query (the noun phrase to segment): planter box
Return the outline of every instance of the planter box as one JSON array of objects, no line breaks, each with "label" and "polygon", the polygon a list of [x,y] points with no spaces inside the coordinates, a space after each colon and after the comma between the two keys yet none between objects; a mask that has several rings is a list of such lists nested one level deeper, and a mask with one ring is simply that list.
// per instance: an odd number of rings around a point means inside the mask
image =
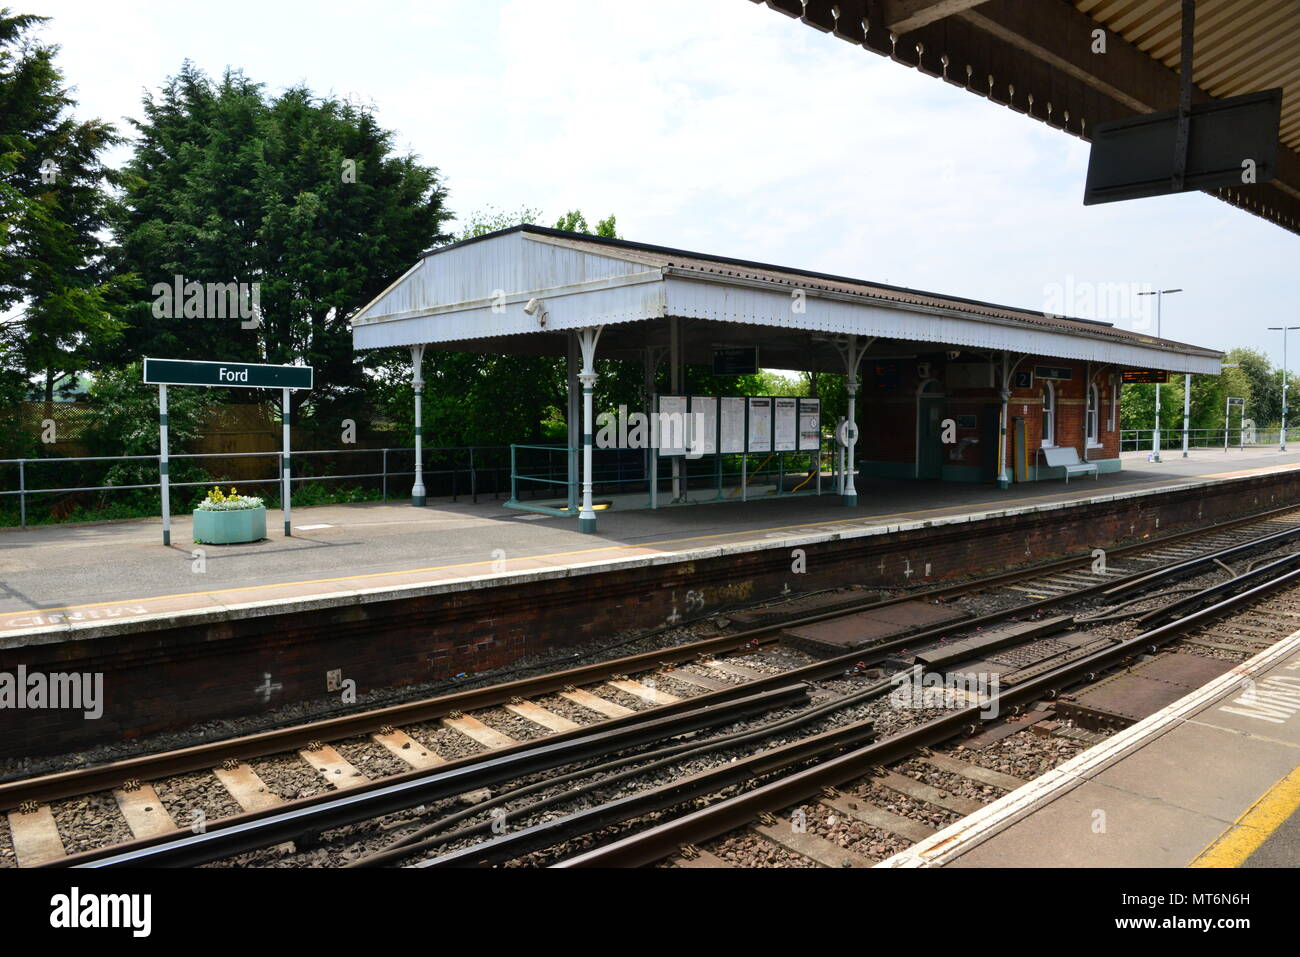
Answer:
[{"label": "planter box", "polygon": [[195,542],[206,544],[224,544],[252,542],[266,538],[266,510],[264,506],[254,509],[241,509],[216,511],[199,509],[193,510],[193,538]]}]

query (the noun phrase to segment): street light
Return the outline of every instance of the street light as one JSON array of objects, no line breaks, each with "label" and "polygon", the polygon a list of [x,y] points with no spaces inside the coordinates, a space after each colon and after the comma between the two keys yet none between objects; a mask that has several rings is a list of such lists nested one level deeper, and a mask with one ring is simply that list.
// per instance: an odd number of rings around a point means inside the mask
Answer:
[{"label": "street light", "polygon": [[1279,452],[1286,452],[1286,429],[1288,376],[1287,359],[1287,331],[1300,329],[1300,325],[1291,327],[1267,327],[1271,331],[1283,331],[1284,351],[1282,374],[1282,410],[1280,443]]},{"label": "street light", "polygon": [[[1160,384],[1157,382],[1155,393],[1155,423],[1152,438],[1153,461],[1160,462]],[[1176,293],[1184,291],[1180,288],[1140,292],[1137,295],[1157,295],[1157,338],[1161,338],[1161,309],[1163,295]],[[1188,405],[1185,389],[1184,435],[1186,437]],[[1187,376],[1185,384],[1189,383],[1190,376]]]}]

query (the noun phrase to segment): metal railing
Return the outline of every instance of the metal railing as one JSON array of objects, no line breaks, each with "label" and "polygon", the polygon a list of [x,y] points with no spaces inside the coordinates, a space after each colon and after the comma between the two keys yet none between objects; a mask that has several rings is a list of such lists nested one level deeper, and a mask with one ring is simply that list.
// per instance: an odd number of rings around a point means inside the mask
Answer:
[{"label": "metal railing", "polygon": [[[643,508],[655,508],[680,502],[745,501],[758,485],[763,493],[782,497],[821,494],[827,487],[839,493],[842,479],[834,450],[825,446],[818,452],[794,452],[712,454],[694,458],[682,456],[677,476],[672,475],[672,457],[663,456],[652,462],[644,450],[593,449],[593,494],[607,494],[615,487],[631,486],[633,491],[644,491],[648,497]],[[581,496],[581,480],[568,482],[568,464],[570,453],[581,459],[582,451],[559,445],[511,445],[511,496],[505,506],[561,517],[572,517],[569,502],[577,504]],[[564,500],[564,507],[523,502],[525,491],[531,500],[541,495]],[[691,496],[691,491],[713,492],[712,497]]]},{"label": "metal railing", "polygon": [[[1200,449],[1229,449],[1260,448],[1281,443],[1281,428],[1236,428],[1222,429],[1187,429],[1188,447]],[[1152,447],[1154,429],[1135,429],[1120,431],[1120,451],[1149,451]],[[1183,444],[1183,430],[1179,428],[1161,428],[1158,441],[1161,451],[1181,451]],[[1287,428],[1287,443],[1295,442],[1300,435],[1300,428]]]},{"label": "metal railing", "polygon": [[[296,473],[291,476],[292,483],[305,483],[344,480],[378,480],[382,501],[389,501],[389,479],[415,476],[414,468],[397,470],[390,468],[392,457],[405,456],[413,462],[414,448],[357,448],[321,450],[290,450]],[[422,473],[427,485],[439,476],[447,478],[442,488],[456,502],[460,494],[468,493],[476,504],[483,484],[482,477],[489,477],[493,497],[498,499],[503,489],[502,479],[509,474],[506,446],[465,446],[461,447],[424,447]],[[27,528],[27,498],[39,495],[63,495],[75,493],[161,489],[161,482],[120,485],[83,485],[31,488],[27,484],[29,468],[99,462],[159,461],[159,455],[133,455],[129,456],[107,456],[0,459],[0,467],[16,465],[18,481],[17,489],[0,489],[0,496],[18,496],[20,527]],[[263,458],[276,459],[276,474],[267,478],[239,479],[208,477],[201,481],[169,482],[172,489],[199,487],[218,484],[236,484],[247,487],[269,486],[278,493],[283,476],[283,451],[171,454],[169,460]],[[314,456],[355,456],[378,455],[380,470],[341,473],[320,472],[306,474],[309,468],[304,461]]]},{"label": "metal railing", "polygon": [[[568,504],[578,505],[581,492],[581,481],[570,483],[568,479],[569,456],[576,456],[576,467],[580,468],[582,448],[572,450],[562,445],[541,445],[515,444],[510,446],[511,456],[510,462],[511,494],[507,507],[563,517],[572,516]],[[593,491],[615,485],[647,485],[645,453],[639,450],[615,449],[593,449]],[[523,503],[524,491],[531,498],[559,496],[564,499],[564,508]]]}]

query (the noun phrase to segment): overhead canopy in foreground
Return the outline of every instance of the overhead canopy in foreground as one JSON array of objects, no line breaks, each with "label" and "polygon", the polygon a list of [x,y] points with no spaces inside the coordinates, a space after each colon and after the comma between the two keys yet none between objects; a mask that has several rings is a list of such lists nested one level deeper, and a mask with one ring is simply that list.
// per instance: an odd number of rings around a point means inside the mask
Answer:
[{"label": "overhead canopy in foreground", "polygon": [[[1097,125],[1178,108],[1181,55],[1181,1],[1170,0],[753,0],[813,27],[1089,141]],[[1193,105],[1276,88],[1282,90],[1275,179],[1207,190],[1225,201],[1295,233],[1300,233],[1300,4],[1294,0],[1196,0],[1191,99]],[[852,89],[821,90],[844,104],[845,123],[859,122]]]}]

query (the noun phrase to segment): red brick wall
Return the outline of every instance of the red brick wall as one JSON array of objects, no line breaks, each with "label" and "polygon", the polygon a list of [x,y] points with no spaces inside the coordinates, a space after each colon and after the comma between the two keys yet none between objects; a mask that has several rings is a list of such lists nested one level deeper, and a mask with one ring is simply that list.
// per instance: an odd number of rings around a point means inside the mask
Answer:
[{"label": "red brick wall", "polygon": [[0,755],[7,757],[61,752],[220,718],[261,713],[268,705],[261,691],[270,675],[272,707],[301,701],[339,705],[339,696],[327,692],[325,671],[335,669],[356,682],[362,708],[369,690],[445,679],[510,665],[521,657],[605,643],[626,629],[652,629],[692,610],[708,615],[782,594],[855,584],[891,588],[1001,570],[1024,563],[1071,555],[1300,500],[1300,471],[1245,478],[1118,501],[806,545],[807,573],[794,575],[788,546],[672,564],[573,575],[534,584],[515,584],[150,630],[126,622],[120,635],[0,649],[0,671],[87,672],[104,672],[105,712],[99,721],[84,721],[79,712],[0,709]]},{"label": "red brick wall", "polygon": [[[1057,410],[1055,428],[1055,444],[1059,447],[1074,447],[1082,460],[1085,456],[1086,364],[1081,362],[1073,363],[1050,359],[1026,359],[1018,368],[1025,369],[1041,364],[1069,368],[1074,372],[1071,380],[1052,380],[1056,390]],[[1117,398],[1113,419],[1115,428],[1110,430],[1112,401],[1109,377],[1114,370],[1093,373],[1091,381],[1098,386],[1100,402],[1098,431],[1101,447],[1086,450],[1086,458],[1092,460],[1111,459],[1119,457],[1119,411]],[[1030,389],[1013,389],[1009,405],[1009,418],[1022,417],[1026,423],[1026,440],[1032,457],[1041,446],[1043,435],[1042,421],[1043,381],[1036,379]],[[1008,426],[1007,453],[1009,462],[1012,454],[1013,430]]]},{"label": "red brick wall", "polygon": [[[946,400],[945,418],[966,415],[985,416],[988,405],[1001,403],[999,388],[960,388],[944,386],[947,356],[935,353],[912,360],[897,360],[899,372],[898,386],[885,390],[875,389],[870,375],[865,373],[858,401],[859,442],[856,451],[861,460],[907,463],[915,462],[917,391],[922,381],[916,370],[918,362],[928,362]],[[1111,414],[1112,397],[1109,377],[1115,370],[1111,369],[1091,375],[1100,392],[1099,433],[1101,448],[1085,449],[1085,391],[1089,364],[1049,357],[1028,357],[1017,366],[1020,370],[1046,365],[1071,369],[1073,376],[1068,380],[1057,380],[1056,445],[1076,448],[1083,460],[1113,459],[1119,456],[1119,413]],[[1007,415],[1026,419],[1026,435],[1032,457],[1041,446],[1043,381],[1036,378],[1031,389],[1013,390]],[[946,453],[944,463],[956,465],[980,465],[980,446],[968,443],[956,458]],[[958,429],[958,438],[983,438],[982,422],[973,430]],[[1013,431],[1008,421],[1006,460],[1011,462]],[[1115,429],[1108,428],[1113,418]]]}]

